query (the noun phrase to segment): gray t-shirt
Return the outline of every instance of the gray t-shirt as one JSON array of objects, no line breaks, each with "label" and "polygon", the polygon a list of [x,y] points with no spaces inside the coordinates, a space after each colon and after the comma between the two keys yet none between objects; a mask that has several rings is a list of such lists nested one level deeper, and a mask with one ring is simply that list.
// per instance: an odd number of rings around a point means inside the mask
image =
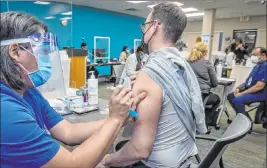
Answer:
[{"label": "gray t-shirt", "polygon": [[201,59],[194,62],[189,62],[189,63],[193,70],[198,80],[199,85],[202,93],[209,93],[211,88],[219,86],[218,85],[218,81],[215,70],[214,66],[207,60]]},{"label": "gray t-shirt", "polygon": [[[154,144],[151,152],[148,158],[145,159],[145,163],[148,167],[153,168],[176,168],[181,166],[184,167],[188,167],[191,163],[191,159],[188,158],[197,154],[197,148],[195,142],[189,134],[178,115],[176,114],[181,112],[176,110],[175,111],[174,103],[167,94],[162,86],[163,96],[163,100],[161,108],[161,111],[157,127]],[[153,80],[158,84],[161,82],[156,79],[156,73],[150,73],[146,66],[152,66],[154,70],[160,67],[153,66],[156,64],[152,64],[157,60],[157,56],[152,56],[142,70],[144,72]],[[171,62],[168,59],[167,62]],[[173,68],[171,67],[165,67],[168,68]],[[184,163],[182,162],[187,161]],[[161,54],[161,52],[158,53]]]},{"label": "gray t-shirt", "polygon": [[[190,136],[182,123],[175,110],[171,100],[170,99],[163,90],[163,101],[162,105],[156,133],[155,140],[152,151],[151,152],[145,163],[148,167],[155,168],[176,168],[180,166],[188,157],[193,156],[197,154],[197,148],[194,141]],[[182,167],[188,167],[191,163],[191,158],[184,163]]]}]

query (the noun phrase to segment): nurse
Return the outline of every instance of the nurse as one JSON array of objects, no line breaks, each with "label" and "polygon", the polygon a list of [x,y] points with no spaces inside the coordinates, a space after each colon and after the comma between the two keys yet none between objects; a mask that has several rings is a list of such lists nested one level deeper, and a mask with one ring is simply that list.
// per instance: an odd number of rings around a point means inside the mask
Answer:
[{"label": "nurse", "polygon": [[[17,12],[6,12],[1,14],[0,34],[1,42],[1,53],[0,57],[1,69],[1,79],[0,83],[1,89],[1,156],[0,167],[5,168],[23,167],[31,168],[44,167],[42,168],[67,167],[95,167],[106,153],[118,134],[119,130],[124,124],[128,118],[128,114],[130,107],[135,107],[137,103],[145,97],[145,93],[140,94],[138,98],[133,99],[131,91],[125,88],[120,88],[114,91],[109,104],[109,117],[104,120],[95,122],[87,123],[72,124],[65,120],[55,111],[38,91],[36,87],[43,85],[50,78],[52,66],[51,61],[55,57],[59,56],[57,50],[56,37],[47,32],[47,28],[42,22],[31,16]],[[69,145],[75,145],[80,144],[76,149],[70,152],[60,145],[59,141]]]},{"label": "nurse", "polygon": [[256,48],[254,53],[258,58],[257,65],[255,66],[246,80],[244,84],[243,84],[237,88],[236,88],[235,92],[228,95],[228,99],[233,108],[235,109],[236,113],[241,113],[246,114],[245,109],[245,105],[250,103],[263,101],[267,99],[267,89],[266,85],[267,81],[267,53],[265,48],[261,48],[260,47]]}]

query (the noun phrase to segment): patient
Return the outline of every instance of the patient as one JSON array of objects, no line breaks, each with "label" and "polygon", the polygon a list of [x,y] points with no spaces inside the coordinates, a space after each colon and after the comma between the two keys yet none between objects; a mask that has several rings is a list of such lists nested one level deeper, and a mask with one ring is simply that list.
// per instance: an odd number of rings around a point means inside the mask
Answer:
[{"label": "patient", "polygon": [[134,122],[132,137],[130,141],[124,145],[122,149],[115,153],[106,156],[98,167],[112,166],[119,167],[131,165],[141,160],[145,164],[140,167],[161,168],[174,168],[181,167],[185,168],[190,167],[191,161],[191,157],[197,154],[197,148],[195,142],[196,127],[200,133],[206,133],[205,118],[200,89],[196,78],[192,69],[185,59],[179,56],[179,51],[174,45],[183,32],[187,22],[186,16],[179,6],[170,2],[163,2],[154,7],[152,11],[147,18],[146,22],[142,24],[143,40],[144,46],[148,46],[148,50],[150,54],[148,61],[138,74],[133,89],[134,95],[143,91],[147,93],[147,97],[136,107],[140,117]]},{"label": "patient", "polygon": [[218,86],[218,82],[214,66],[209,61],[204,59],[208,52],[208,48],[206,44],[199,42],[194,45],[190,54],[188,58],[189,63],[196,75],[201,90],[203,101],[207,96],[208,98],[206,104],[206,105],[210,105],[213,107],[209,110],[206,110],[206,124],[215,126],[216,125],[216,121],[219,113],[215,110],[219,107],[220,103],[220,97],[217,95],[211,92],[211,88],[217,87]]}]

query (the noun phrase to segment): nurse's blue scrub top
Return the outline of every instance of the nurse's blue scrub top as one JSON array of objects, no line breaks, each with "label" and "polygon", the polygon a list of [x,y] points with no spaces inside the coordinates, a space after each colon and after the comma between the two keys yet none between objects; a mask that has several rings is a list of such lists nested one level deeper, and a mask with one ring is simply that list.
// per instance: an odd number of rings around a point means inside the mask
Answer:
[{"label": "nurse's blue scrub top", "polygon": [[[261,81],[267,83],[267,60],[263,62],[256,65],[251,72],[249,76],[246,80],[246,87],[249,88],[253,86],[259,81]],[[259,92],[262,93],[267,93],[266,90],[267,90],[267,86],[264,87],[266,88]]]},{"label": "nurse's blue scrub top", "polygon": [[1,153],[0,168],[11,168],[15,167],[26,168],[35,168],[40,167],[53,158],[58,151],[60,146],[46,131],[50,129],[64,119],[49,105],[49,104],[42,96],[36,88],[26,91],[23,97],[19,95],[2,82],[0,82],[1,86],[1,143]]}]

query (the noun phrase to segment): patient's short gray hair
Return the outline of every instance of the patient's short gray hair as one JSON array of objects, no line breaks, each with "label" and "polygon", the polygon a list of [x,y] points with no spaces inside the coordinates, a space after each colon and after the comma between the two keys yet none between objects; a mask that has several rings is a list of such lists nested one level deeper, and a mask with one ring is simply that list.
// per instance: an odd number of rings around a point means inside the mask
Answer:
[{"label": "patient's short gray hair", "polygon": [[162,2],[154,7],[151,16],[153,17],[150,19],[154,20],[158,19],[163,26],[164,27],[165,39],[170,41],[174,43],[176,43],[179,38],[182,34],[187,24],[187,19],[186,15],[178,5],[172,2]]},{"label": "patient's short gray hair", "polygon": [[[1,41],[5,40],[21,38],[25,38],[32,34],[37,33],[42,28],[46,31],[47,31],[47,27],[40,21],[34,17],[31,16],[24,13],[18,12],[2,12],[4,13],[1,13],[0,21],[1,19],[0,26],[0,37]],[[12,59],[9,55],[9,47],[8,45],[6,46],[1,46],[0,50],[0,57],[1,77],[1,81],[5,81],[6,82],[14,89],[20,90],[24,87],[24,83],[21,79],[21,69]]]}]

